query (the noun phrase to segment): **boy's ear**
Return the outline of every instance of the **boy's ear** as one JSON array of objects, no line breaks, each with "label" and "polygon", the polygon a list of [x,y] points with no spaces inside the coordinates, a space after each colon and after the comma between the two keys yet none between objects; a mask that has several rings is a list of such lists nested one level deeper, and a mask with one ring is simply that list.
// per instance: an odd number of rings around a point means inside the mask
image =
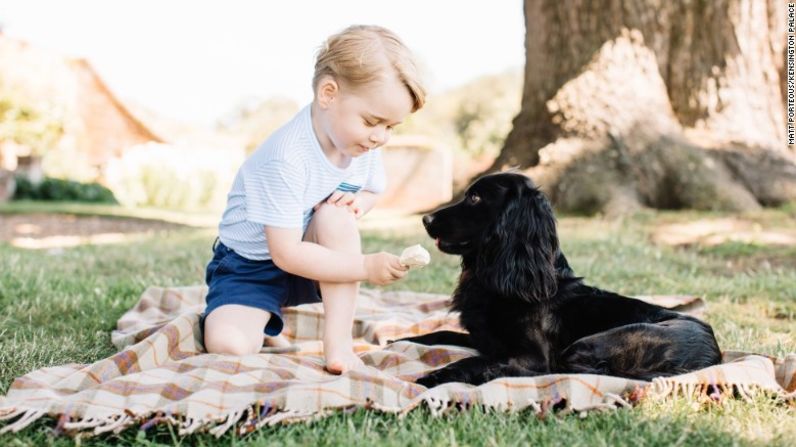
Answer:
[{"label": "boy's ear", "polygon": [[318,84],[318,98],[320,106],[325,109],[335,99],[339,92],[339,87],[336,81],[330,76],[324,76]]}]

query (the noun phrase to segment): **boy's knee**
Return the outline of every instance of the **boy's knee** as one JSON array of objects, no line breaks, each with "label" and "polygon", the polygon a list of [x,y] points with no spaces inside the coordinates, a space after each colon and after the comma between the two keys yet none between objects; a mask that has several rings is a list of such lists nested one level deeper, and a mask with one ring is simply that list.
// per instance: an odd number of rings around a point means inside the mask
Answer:
[{"label": "boy's knee", "polygon": [[359,241],[359,232],[355,215],[345,207],[335,205],[323,204],[315,213],[313,218],[317,242],[323,245],[332,242],[338,242],[345,239],[346,235],[350,236],[352,240]]},{"label": "boy's knee", "polygon": [[211,332],[205,331],[204,339],[206,352],[216,354],[239,355],[247,355],[259,352],[262,345],[262,340],[258,343],[250,338],[241,330],[233,326],[227,326],[216,328]]},{"label": "boy's knee", "polygon": [[348,207],[324,203],[318,209],[314,214],[313,219],[317,219],[322,223],[343,223],[350,222],[356,224],[356,219],[354,213],[347,208]]}]

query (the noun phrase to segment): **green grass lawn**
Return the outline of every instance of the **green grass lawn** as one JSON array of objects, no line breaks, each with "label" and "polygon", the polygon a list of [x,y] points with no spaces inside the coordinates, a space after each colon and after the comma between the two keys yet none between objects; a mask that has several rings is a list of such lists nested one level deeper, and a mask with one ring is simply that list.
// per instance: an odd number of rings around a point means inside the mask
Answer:
[{"label": "green grass lawn", "polygon": [[[230,432],[219,440],[202,434],[180,439],[165,426],[141,433],[134,429],[121,434],[81,440],[86,445],[136,444],[233,445],[497,445],[538,444],[598,446],[603,445],[651,446],[656,445],[796,445],[796,407],[775,403],[761,396],[753,402],[734,400],[698,409],[682,399],[642,404],[635,409],[590,414],[585,419],[575,415],[536,417],[531,411],[508,414],[475,409],[434,418],[423,408],[403,418],[366,411],[335,415],[312,423],[263,429],[239,440]],[[119,316],[134,304],[143,290],[150,285],[174,286],[200,284],[215,232],[207,228],[189,227],[130,238],[127,243],[36,251],[18,249],[0,241],[0,393],[5,393],[14,378],[39,367],[75,362],[92,362],[114,353],[109,336]],[[590,283],[626,294],[698,294],[709,303],[705,317],[712,325],[723,349],[752,351],[781,356],[796,349],[796,247],[775,247],[734,242],[711,247],[673,248],[650,243],[650,233],[660,224],[724,216],[704,213],[647,213],[619,220],[572,217],[559,218],[562,246],[574,269]],[[450,293],[458,276],[458,259],[432,250],[432,265],[388,288]],[[365,230],[363,243],[368,251],[383,250],[398,252],[405,246],[420,242],[433,247],[417,223],[391,230]],[[43,420],[16,435],[0,436],[0,445],[71,445],[73,439],[51,435],[52,421]],[[749,215],[762,226],[796,227],[796,210],[787,208]],[[112,208],[66,207],[58,211],[120,214]],[[9,206],[0,212],[42,212],[41,205]]]}]

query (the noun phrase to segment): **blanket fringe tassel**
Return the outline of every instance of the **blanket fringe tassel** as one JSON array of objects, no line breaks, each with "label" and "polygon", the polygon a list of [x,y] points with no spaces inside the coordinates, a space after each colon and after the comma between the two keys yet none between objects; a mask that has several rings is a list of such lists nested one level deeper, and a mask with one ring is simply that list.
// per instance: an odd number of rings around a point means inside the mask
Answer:
[{"label": "blanket fringe tassel", "polygon": [[[133,425],[142,422],[141,429],[145,430],[159,423],[166,422],[176,427],[180,436],[190,435],[198,431],[205,431],[219,438],[243,419],[238,431],[240,435],[245,435],[267,425],[271,426],[282,423],[291,423],[318,419],[328,415],[331,411],[297,410],[281,410],[262,405],[258,403],[245,409],[235,411],[220,419],[181,418],[154,412],[148,417],[141,418],[131,414],[115,415],[104,417],[91,417],[78,420],[70,420],[68,416],[62,415],[58,422],[56,429],[57,433],[90,431],[94,435],[112,432],[117,434]],[[20,431],[47,414],[46,410],[22,409],[9,410],[0,417],[0,421],[16,420],[0,429],[0,434]]]},{"label": "blanket fringe tassel", "polygon": [[[286,410],[273,407],[266,403],[256,402],[248,407],[233,411],[222,418],[193,418],[153,413],[148,416],[137,416],[129,413],[104,417],[92,417],[73,421],[65,414],[60,416],[56,432],[92,431],[94,435],[111,432],[118,433],[141,422],[141,429],[145,430],[159,423],[166,422],[176,427],[180,436],[206,431],[218,438],[237,425],[238,435],[245,435],[266,426],[315,420],[330,414],[333,410],[318,411],[312,410]],[[717,401],[738,396],[747,401],[766,389],[753,385],[739,383],[733,384],[697,384],[677,383],[667,378],[656,378],[648,388],[648,395],[656,400],[681,396],[687,399],[703,401],[707,399]],[[11,407],[0,409],[0,421],[16,420],[1,428],[0,434],[20,431],[46,415],[48,411],[37,409],[21,409]],[[396,413],[402,417],[421,403],[425,403],[433,416],[440,416],[458,408],[458,403],[446,397],[428,395],[403,410],[396,408],[381,408],[371,405],[374,409]],[[625,397],[611,393],[605,393],[603,402],[592,406],[588,411],[601,411],[622,407],[629,408],[633,406]],[[517,411],[528,407],[538,416],[543,417],[550,411],[554,402],[538,401],[530,399],[526,406],[513,408]],[[796,391],[777,394],[786,401],[796,400]],[[485,406],[498,410],[508,410],[512,408],[500,404]],[[566,413],[576,411],[568,405],[558,413]],[[587,411],[579,411],[580,417],[586,417]]]},{"label": "blanket fringe tassel", "polygon": [[233,412],[229,415],[224,423],[216,426],[209,430],[209,433],[217,437],[217,438],[221,436],[239,420],[244,414],[244,410],[239,410]]},{"label": "blanket fringe tassel", "polygon": [[26,411],[27,410],[9,408],[9,409],[0,410],[0,412],[4,415],[0,416],[0,421],[4,421],[12,419],[18,416]]},{"label": "blanket fringe tassel", "polygon": [[27,410],[18,410],[4,416],[0,420],[10,420],[17,416],[22,415],[21,417],[14,422],[0,429],[0,434],[4,434],[9,432],[13,432],[15,433],[25,428],[48,413],[45,410],[33,409]]},{"label": "blanket fringe tassel", "polygon": [[[581,417],[585,417],[589,411],[600,411],[616,409],[617,407],[632,408],[633,406],[627,399],[617,394],[611,393],[604,393],[605,402],[592,404],[588,410],[577,410],[567,402],[565,407],[558,410],[558,414],[565,415],[576,411]],[[493,404],[489,404],[481,403],[484,407],[499,411],[509,411],[513,410],[518,411],[529,407],[537,416],[544,417],[560,400],[537,401],[533,399],[529,399],[526,406],[513,406],[501,403]],[[425,403],[434,417],[440,416],[458,408],[457,404],[461,403],[444,398],[431,395],[423,398],[421,402]],[[412,404],[409,408],[399,412],[399,416],[404,416],[417,406]]]},{"label": "blanket fringe tassel", "polygon": [[737,395],[745,401],[752,401],[760,392],[771,392],[786,401],[796,398],[796,392],[785,393],[767,389],[754,384],[736,383],[708,384],[677,383],[667,378],[655,378],[649,388],[649,396],[658,400],[667,398],[680,396],[690,400],[707,400],[720,401]]},{"label": "blanket fringe tassel", "polygon": [[99,427],[110,422],[112,420],[109,418],[103,418],[93,417],[91,418],[86,418],[72,422],[70,421],[65,422],[60,426],[65,430],[69,431],[76,430],[82,430]]}]

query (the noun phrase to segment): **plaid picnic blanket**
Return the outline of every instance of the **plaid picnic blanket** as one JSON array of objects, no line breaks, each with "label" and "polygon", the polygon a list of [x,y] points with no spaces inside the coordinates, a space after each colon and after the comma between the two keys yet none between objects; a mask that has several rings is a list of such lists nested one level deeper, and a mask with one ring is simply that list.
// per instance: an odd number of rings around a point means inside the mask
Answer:
[{"label": "plaid picnic blanket", "polygon": [[[404,342],[386,345],[388,340],[439,330],[460,330],[456,314],[448,311],[449,297],[435,294],[363,290],[359,299],[355,325],[356,350],[369,368],[336,376],[325,372],[320,339],[323,322],[322,304],[309,304],[285,310],[285,336],[295,345],[295,353],[263,353],[239,357],[205,354],[198,324],[206,290],[204,286],[176,288],[149,287],[134,308],[121,317],[111,339],[120,352],[92,364],[73,364],[43,368],[16,379],[5,397],[0,397],[0,420],[8,421],[0,432],[19,431],[44,415],[57,418],[57,433],[118,432],[135,425],[144,430],[158,423],[172,423],[182,435],[201,430],[220,436],[234,426],[242,435],[267,424],[318,418],[336,410],[362,407],[403,414],[425,403],[434,414],[475,404],[514,411],[530,407],[538,413],[561,407],[565,411],[582,411],[629,406],[644,395],[658,397],[682,394],[710,400],[735,394],[745,397],[762,389],[791,400],[796,389],[796,353],[779,360],[759,355],[727,352],[722,365],[679,376],[647,382],[607,376],[580,374],[556,374],[536,377],[501,378],[479,386],[451,383],[428,389],[411,380],[448,363],[475,354],[469,349],[450,346],[425,346]],[[646,297],[650,300],[675,309],[698,310],[701,300],[691,297]]]}]

